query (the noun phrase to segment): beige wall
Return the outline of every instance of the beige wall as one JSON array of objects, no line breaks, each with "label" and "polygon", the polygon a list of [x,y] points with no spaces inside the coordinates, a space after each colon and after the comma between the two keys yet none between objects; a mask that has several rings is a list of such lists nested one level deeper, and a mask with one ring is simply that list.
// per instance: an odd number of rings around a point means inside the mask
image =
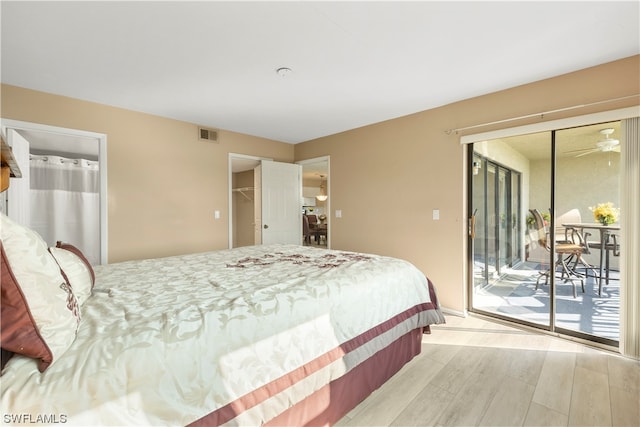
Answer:
[{"label": "beige wall", "polygon": [[[107,134],[108,188],[108,262],[164,256],[224,248],[228,248],[228,152],[273,158],[280,161],[292,162],[294,153],[293,145],[222,130],[219,134],[219,143],[198,140],[197,125],[151,115],[10,86],[2,85],[1,118]],[[214,210],[221,210],[220,220],[214,219]]]},{"label": "beige wall", "polygon": [[[412,115],[376,124],[296,145],[295,161],[328,155],[331,160],[331,216],[337,209],[342,211],[342,218],[332,218],[331,248],[370,252],[400,257],[411,261],[431,278],[437,287],[442,304],[449,309],[463,311],[466,306],[467,213],[466,208],[466,149],[459,144],[459,134],[447,135],[446,130],[632,95],[640,93],[640,56],[630,58],[471,99]],[[542,120],[550,120],[636,105],[639,100],[635,99],[604,104],[545,116]],[[466,132],[471,133],[538,122],[540,117],[488,127]],[[433,209],[440,210],[440,220],[432,220]]]}]

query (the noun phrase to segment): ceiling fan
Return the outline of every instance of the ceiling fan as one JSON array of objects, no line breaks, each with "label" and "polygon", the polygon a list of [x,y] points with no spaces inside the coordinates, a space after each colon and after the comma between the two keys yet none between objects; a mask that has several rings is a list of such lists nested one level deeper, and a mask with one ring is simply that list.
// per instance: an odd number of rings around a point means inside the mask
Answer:
[{"label": "ceiling fan", "polygon": [[619,140],[610,137],[614,132],[614,128],[605,128],[600,131],[601,134],[605,136],[603,140],[597,142],[595,148],[584,149],[569,151],[566,153],[579,153],[574,157],[581,157],[590,154],[600,152],[620,152],[620,144]]}]

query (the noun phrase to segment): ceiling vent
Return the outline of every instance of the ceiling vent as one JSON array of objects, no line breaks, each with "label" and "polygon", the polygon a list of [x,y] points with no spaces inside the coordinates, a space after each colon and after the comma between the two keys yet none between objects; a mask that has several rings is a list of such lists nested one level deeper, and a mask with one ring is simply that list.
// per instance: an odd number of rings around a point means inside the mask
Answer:
[{"label": "ceiling vent", "polygon": [[201,127],[200,126],[198,130],[199,132],[199,139],[201,140],[205,140],[214,142],[218,142],[218,131],[214,129],[210,129]]}]

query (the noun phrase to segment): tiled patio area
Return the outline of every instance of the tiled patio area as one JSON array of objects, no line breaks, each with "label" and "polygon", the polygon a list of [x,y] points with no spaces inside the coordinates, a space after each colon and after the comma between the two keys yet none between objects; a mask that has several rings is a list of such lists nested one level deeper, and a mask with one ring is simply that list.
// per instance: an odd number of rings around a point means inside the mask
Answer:
[{"label": "tiled patio area", "polygon": [[[556,282],[556,326],[618,341],[619,336],[620,289],[619,272],[611,270],[609,286],[603,283],[602,296],[598,295],[597,280],[591,277],[585,280],[585,293],[576,280],[577,296],[573,297],[573,283],[562,281],[558,272]],[[503,270],[500,276],[494,277],[487,286],[481,289],[476,288],[474,299],[474,307],[487,311],[540,324],[548,324],[550,298],[548,285],[543,285],[545,278],[541,278],[540,285],[536,291],[536,281],[539,275],[539,264],[524,262],[516,268]]]}]

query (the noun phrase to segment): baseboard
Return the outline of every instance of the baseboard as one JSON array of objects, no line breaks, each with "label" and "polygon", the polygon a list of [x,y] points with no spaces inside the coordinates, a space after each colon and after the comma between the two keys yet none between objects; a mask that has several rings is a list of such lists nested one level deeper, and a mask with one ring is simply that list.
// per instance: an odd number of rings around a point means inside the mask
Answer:
[{"label": "baseboard", "polygon": [[466,310],[462,311],[454,310],[449,308],[443,307],[441,307],[441,311],[446,315],[452,315],[454,316],[466,318],[468,315],[468,311]]}]

